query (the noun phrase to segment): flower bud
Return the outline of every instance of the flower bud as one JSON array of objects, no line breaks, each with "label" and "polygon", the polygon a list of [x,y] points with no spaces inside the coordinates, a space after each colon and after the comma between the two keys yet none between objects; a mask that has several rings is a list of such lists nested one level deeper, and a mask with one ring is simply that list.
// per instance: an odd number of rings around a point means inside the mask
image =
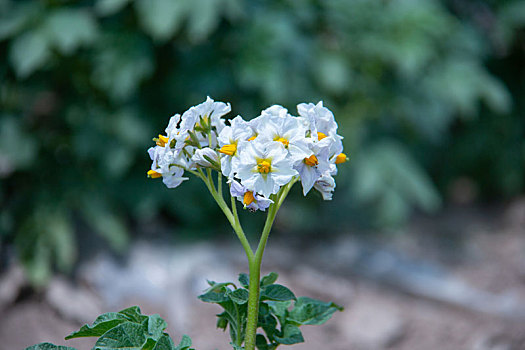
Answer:
[{"label": "flower bud", "polygon": [[217,152],[210,148],[206,147],[207,148],[197,149],[192,157],[192,161],[200,166],[205,167],[209,167],[220,168],[220,161]]}]

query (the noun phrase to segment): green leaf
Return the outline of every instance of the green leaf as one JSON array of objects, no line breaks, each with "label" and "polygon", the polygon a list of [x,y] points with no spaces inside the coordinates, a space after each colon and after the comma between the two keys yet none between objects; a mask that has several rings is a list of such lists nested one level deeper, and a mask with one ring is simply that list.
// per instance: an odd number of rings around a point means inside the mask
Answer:
[{"label": "green leaf", "polygon": [[102,336],[104,333],[120,324],[125,322],[129,322],[129,318],[123,314],[114,312],[109,312],[111,313],[106,313],[99,316],[97,318],[92,325],[86,325],[82,326],[78,331],[72,333],[65,338],[67,340],[74,338],[85,337]]},{"label": "green leaf", "polygon": [[274,335],[274,339],[280,343],[281,344],[289,345],[304,342],[304,339],[300,330],[297,326],[290,324],[286,324],[283,331],[283,335],[280,337],[276,335]]},{"label": "green leaf", "polygon": [[97,25],[91,14],[85,10],[71,9],[58,9],[50,14],[46,19],[44,26],[44,30],[48,33],[51,42],[64,54],[72,54],[79,46],[89,44],[95,41],[97,37],[98,31]]},{"label": "green leaf", "polygon": [[34,2],[30,2],[26,3],[22,2],[18,2],[15,7],[8,10],[8,15],[6,16],[2,15],[0,18],[0,40],[1,40],[17,35],[27,24],[34,17],[38,16],[41,10],[41,4]]},{"label": "green leaf", "polygon": [[225,292],[216,292],[212,290],[198,296],[199,299],[204,302],[213,303],[221,303],[229,301],[229,299]]},{"label": "green leaf", "polygon": [[85,198],[85,199],[81,208],[86,222],[91,225],[92,229],[102,237],[107,240],[111,247],[117,251],[122,251],[128,246],[128,238],[127,229],[121,217],[111,210],[100,197],[90,197]]},{"label": "green leaf", "polygon": [[288,314],[288,310],[291,304],[291,301],[279,302],[275,301],[271,301],[267,303],[270,307],[274,315],[275,315],[280,319],[281,319],[283,323],[284,319]]},{"label": "green leaf", "polygon": [[273,284],[278,278],[278,274],[274,272],[270,272],[268,275],[264,276],[261,280],[261,287],[267,286]]},{"label": "green leaf", "polygon": [[169,39],[181,25],[187,11],[192,5],[187,1],[159,0],[138,0],[135,2],[136,10],[140,23],[146,32],[150,34],[155,40],[163,41]]},{"label": "green leaf", "polygon": [[63,346],[59,346],[49,343],[39,343],[41,344],[34,345],[26,348],[25,350],[78,350],[76,349],[71,347]]},{"label": "green leaf", "polygon": [[172,340],[167,334],[163,334],[153,348],[153,350],[174,350],[175,348],[175,346]]},{"label": "green leaf", "polygon": [[49,42],[43,31],[36,29],[17,37],[11,44],[9,55],[9,60],[19,78],[25,78],[44,65],[50,57]]},{"label": "green leaf", "polygon": [[298,325],[319,325],[325,323],[332,315],[336,311],[342,311],[343,308],[331,302],[324,302],[314,299],[306,297],[299,297],[293,308],[289,313],[287,320]]},{"label": "green leaf", "polygon": [[167,328],[167,324],[165,320],[161,318],[158,314],[155,314],[148,317],[148,335],[156,341],[158,341],[161,337],[163,335],[163,331]]},{"label": "green leaf", "polygon": [[109,35],[98,42],[96,55],[94,59],[94,69],[91,78],[92,82],[101,88],[111,97],[118,102],[128,98],[137,91],[141,82],[152,74],[154,69],[154,61],[152,48],[152,44],[143,37],[139,35],[125,34],[118,35]]},{"label": "green leaf", "polygon": [[261,299],[266,299],[276,301],[282,301],[295,300],[296,298],[294,294],[287,287],[277,284],[272,284],[265,287],[261,292]]},{"label": "green leaf", "polygon": [[244,304],[248,301],[249,295],[249,294],[248,290],[244,289],[237,289],[232,292],[228,294],[229,298],[235,303],[240,305]]},{"label": "green leaf", "polygon": [[269,338],[272,339],[275,333],[276,335],[277,331],[277,320],[274,315],[269,314],[265,314],[267,315],[259,315],[258,322],[258,327],[261,327]]},{"label": "green leaf", "polygon": [[186,335],[183,335],[183,336],[180,343],[175,347],[175,350],[188,350],[192,344],[192,341],[190,337]]},{"label": "green leaf", "polygon": [[126,317],[132,322],[137,323],[142,323],[149,317],[147,316],[142,314],[140,308],[137,306],[134,306],[127,308],[120,311],[118,313],[125,316]]},{"label": "green leaf", "polygon": [[256,342],[255,344],[258,350],[268,350],[269,348],[266,338],[261,334],[257,334],[256,337]]},{"label": "green leaf", "polygon": [[126,6],[126,5],[131,0],[98,0],[95,5],[95,9],[98,14],[104,16],[106,16],[114,14],[119,11]]},{"label": "green leaf", "polygon": [[108,331],[98,339],[93,350],[114,350],[118,349],[137,350],[141,350],[147,339],[146,334],[146,330],[144,326],[138,323],[126,322],[113,328]]},{"label": "green leaf", "polygon": [[240,283],[244,288],[248,288],[249,286],[249,276],[247,274],[243,273],[240,273],[238,279]]}]

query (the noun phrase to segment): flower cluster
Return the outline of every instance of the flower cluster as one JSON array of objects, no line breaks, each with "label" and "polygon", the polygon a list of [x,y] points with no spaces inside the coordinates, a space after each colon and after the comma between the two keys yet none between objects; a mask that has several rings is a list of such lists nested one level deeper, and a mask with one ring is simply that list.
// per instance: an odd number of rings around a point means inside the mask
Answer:
[{"label": "flower cluster", "polygon": [[292,116],[283,106],[275,105],[262,111],[260,116],[248,121],[239,116],[232,119],[227,126],[223,117],[232,110],[230,104],[214,101],[208,97],[206,101],[189,109],[181,115],[175,114],[170,120],[164,134],[154,138],[156,145],[148,150],[153,164],[147,175],[152,178],[161,178],[167,187],[175,188],[188,178],[183,177],[185,171],[199,175],[206,168],[218,171],[227,178],[230,185],[230,193],[251,210],[264,210],[273,203],[272,195],[277,194],[281,187],[300,179],[304,196],[313,188],[322,194],[323,199],[330,200],[335,187],[334,176],[337,172],[337,165],[346,161],[347,157],[343,152],[342,137],[337,134],[337,126],[333,113],[320,102],[316,104],[302,103],[297,106],[299,116]]}]

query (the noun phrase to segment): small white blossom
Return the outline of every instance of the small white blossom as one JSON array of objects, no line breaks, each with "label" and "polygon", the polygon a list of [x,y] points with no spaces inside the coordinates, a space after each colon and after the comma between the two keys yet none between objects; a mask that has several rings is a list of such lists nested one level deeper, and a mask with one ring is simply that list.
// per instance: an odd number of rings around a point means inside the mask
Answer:
[{"label": "small white blossom", "polygon": [[180,185],[183,181],[189,179],[184,177],[183,178],[184,169],[176,165],[176,151],[172,150],[167,147],[156,146],[149,149],[148,152],[153,162],[151,168],[148,174],[150,177],[155,178],[162,177],[164,184],[169,188],[174,188]]},{"label": "small white blossom", "polygon": [[274,141],[258,136],[255,140],[240,142],[238,148],[240,160],[233,170],[236,174],[236,177],[240,179],[242,185],[251,191],[259,193],[268,198],[272,194],[278,193],[280,187],[291,181],[294,176],[297,175],[297,171],[292,168],[292,163],[288,157],[288,153],[281,142]]},{"label": "small white blossom", "polygon": [[298,112],[301,117],[304,118],[304,122],[307,124],[313,138],[320,141],[325,137],[330,136],[335,136],[337,133],[337,125],[333,113],[327,108],[323,106],[323,102],[321,101],[315,105],[312,103],[302,103],[297,106]]},{"label": "small white blossom", "polygon": [[[306,137],[306,130],[299,119],[288,114],[286,109],[280,106],[272,106],[264,111],[259,122],[258,129],[258,137],[262,137],[281,142],[289,152],[290,155],[293,162],[304,159],[309,153],[309,146]],[[272,114],[267,110],[271,110]]]},{"label": "small white blossom", "polygon": [[336,185],[335,181],[331,175],[327,173],[325,173],[315,182],[314,187],[316,190],[320,192],[323,198],[323,200],[332,200],[333,191],[335,190]]},{"label": "small white blossom", "polygon": [[247,189],[235,180],[230,180],[230,192],[231,196],[236,198],[243,203],[244,207],[254,211],[257,210],[265,211],[273,202],[272,200],[264,197]]},{"label": "small white blossom", "polygon": [[253,131],[248,125],[248,123],[238,116],[231,121],[229,126],[224,127],[220,133],[218,138],[218,142],[220,147],[219,151],[222,155],[221,160],[221,168],[223,175],[232,178],[234,174],[233,168],[239,160],[238,150],[237,152],[239,142],[248,140],[253,135]]},{"label": "small white blossom", "polygon": [[315,182],[321,178],[322,174],[330,171],[330,161],[328,155],[329,147],[320,147],[315,144],[311,144],[311,150],[309,155],[296,163],[294,167],[299,173],[303,190],[303,194],[306,195],[314,185]]}]

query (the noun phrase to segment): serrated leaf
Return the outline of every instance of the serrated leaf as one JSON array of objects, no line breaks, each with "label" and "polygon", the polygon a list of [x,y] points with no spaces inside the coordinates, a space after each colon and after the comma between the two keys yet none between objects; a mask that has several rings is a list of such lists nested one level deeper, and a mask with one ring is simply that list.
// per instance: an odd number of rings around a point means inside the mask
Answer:
[{"label": "serrated leaf", "polygon": [[41,344],[34,345],[26,348],[25,350],[78,350],[76,349],[71,347],[63,346],[59,346],[49,343],[39,343]]},{"label": "serrated leaf", "polygon": [[119,313],[111,312],[98,316],[92,325],[85,325],[81,327],[78,331],[72,333],[65,338],[67,340],[74,338],[84,337],[101,336],[106,332],[120,324],[125,322],[129,322],[129,319],[125,316]]},{"label": "serrated leaf", "polygon": [[246,274],[244,273],[240,273],[238,279],[242,287],[247,288],[249,287],[249,276]]},{"label": "serrated leaf", "polygon": [[119,349],[136,350],[141,350],[147,339],[145,327],[141,324],[129,322],[126,322],[111,329],[98,339],[94,348],[96,350],[115,350]]},{"label": "serrated leaf", "polygon": [[296,298],[294,294],[287,287],[277,284],[273,284],[265,287],[261,292],[261,298],[262,300],[266,299],[274,301],[282,301],[295,300]]},{"label": "serrated leaf", "polygon": [[274,272],[270,272],[268,275],[264,276],[261,280],[261,287],[267,286],[273,284],[278,278],[278,274]]},{"label": "serrated leaf", "polygon": [[235,303],[241,305],[245,304],[248,300],[249,296],[249,294],[248,290],[239,288],[228,294],[229,298]]},{"label": "serrated leaf", "polygon": [[304,342],[304,339],[300,330],[297,326],[290,324],[286,324],[283,331],[283,335],[280,337],[276,335],[274,335],[274,339],[280,343],[280,344],[289,345]]},{"label": "serrated leaf", "polygon": [[324,302],[314,299],[306,297],[299,297],[293,308],[289,313],[287,319],[288,321],[298,325],[319,325],[325,323],[332,315],[336,311],[342,311],[343,308],[331,302]]}]

